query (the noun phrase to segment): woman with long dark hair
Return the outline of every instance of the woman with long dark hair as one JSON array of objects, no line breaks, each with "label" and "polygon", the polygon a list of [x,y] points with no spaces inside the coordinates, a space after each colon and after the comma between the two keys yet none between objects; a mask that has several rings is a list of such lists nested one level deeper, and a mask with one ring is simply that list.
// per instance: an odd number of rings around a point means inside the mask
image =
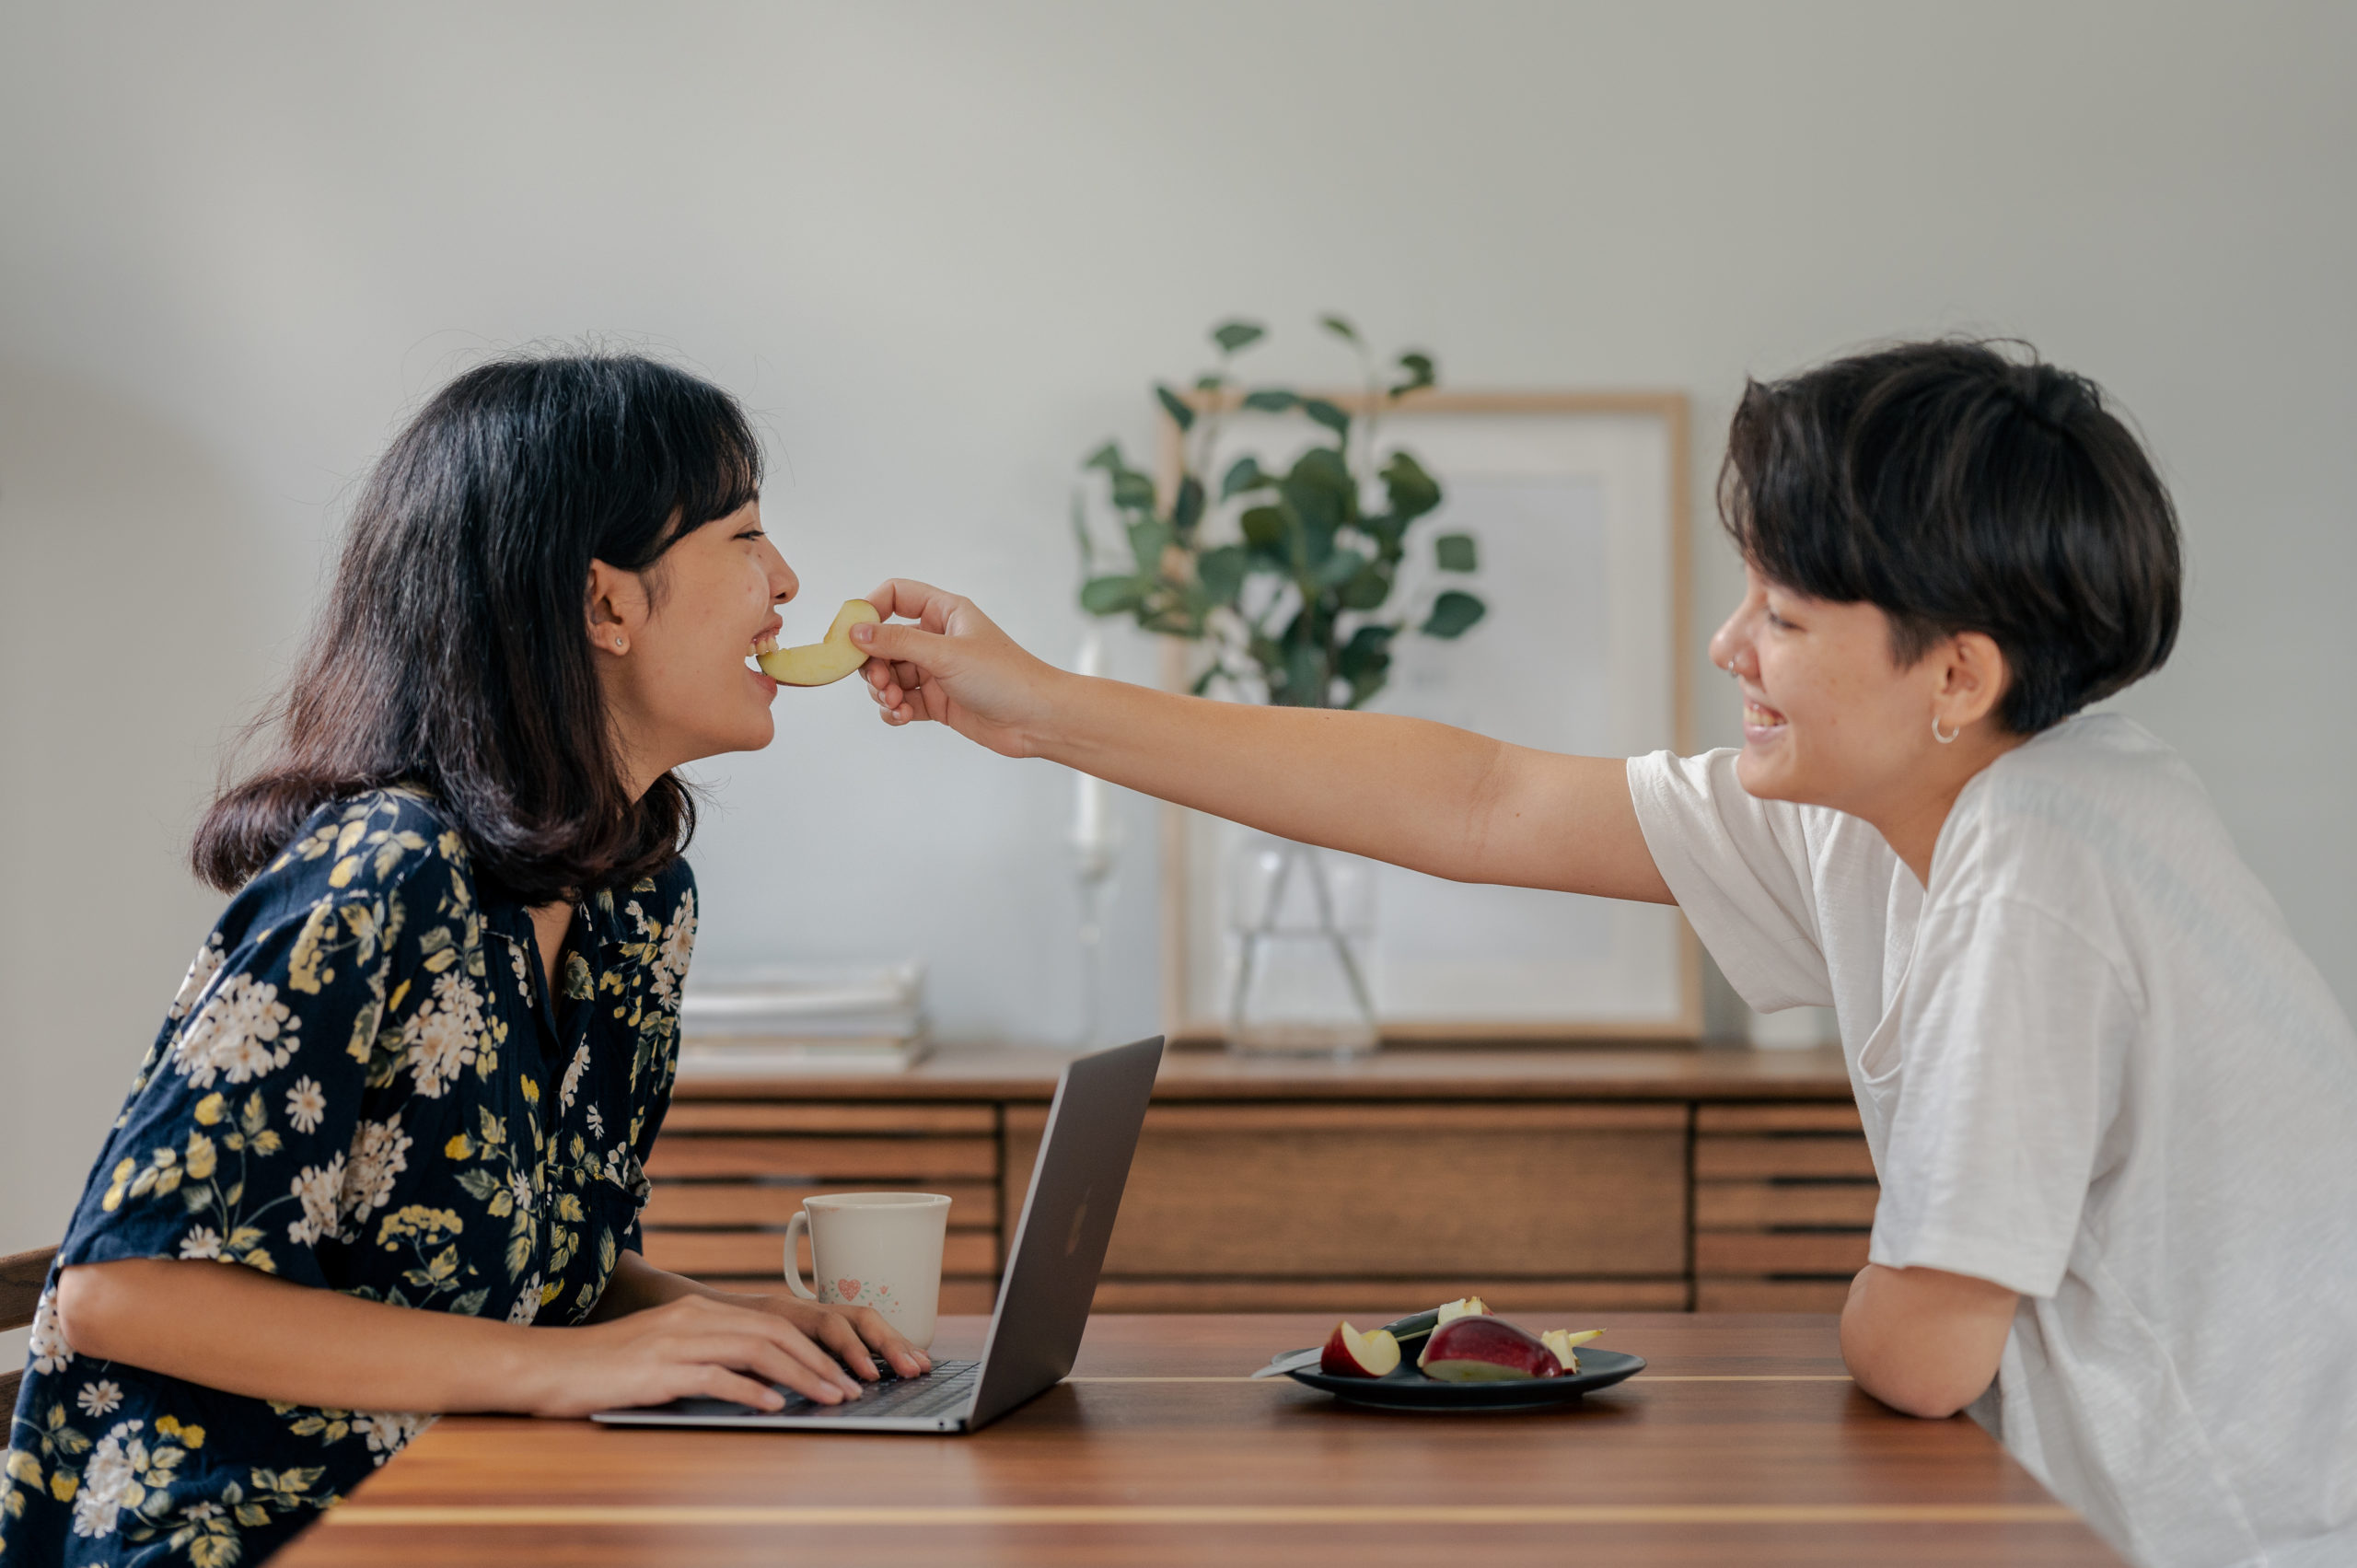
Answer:
[{"label": "woman with long dark hair", "polygon": [[638,1251],[644,1165],[672,1088],[679,997],[695,930],[691,795],[672,770],[695,759],[768,744],[775,684],[745,662],[799,585],[761,527],[759,442],[726,392],[644,357],[598,354],[504,359],[462,375],[426,404],[379,462],[353,517],[332,593],[277,714],[275,755],[217,798],[195,836],[195,868],[234,898],[199,953],[99,1156],[40,1307],[0,1495],[0,1562],[257,1562],[336,1501],[439,1411],[496,1410],[562,1415],[702,1394],[778,1408],[777,1384],[827,1404],[855,1397],[881,1357],[908,1376],[930,1364],[871,1311],[718,1293],[649,1266]]}]

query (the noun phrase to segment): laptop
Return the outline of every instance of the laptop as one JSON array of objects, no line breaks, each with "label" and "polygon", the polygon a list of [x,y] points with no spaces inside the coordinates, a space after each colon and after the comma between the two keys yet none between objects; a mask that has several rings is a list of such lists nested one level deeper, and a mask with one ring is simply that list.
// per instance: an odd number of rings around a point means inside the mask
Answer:
[{"label": "laptop", "polygon": [[1079,1346],[1163,1050],[1158,1037],[1079,1057],[1064,1066],[1059,1080],[981,1361],[939,1360],[926,1376],[900,1379],[878,1359],[884,1378],[866,1386],[863,1399],[826,1406],[781,1388],[787,1403],[774,1413],[718,1399],[690,1397],[662,1405],[598,1411],[590,1419],[607,1423],[946,1434],[972,1433],[1051,1388],[1069,1372]]}]

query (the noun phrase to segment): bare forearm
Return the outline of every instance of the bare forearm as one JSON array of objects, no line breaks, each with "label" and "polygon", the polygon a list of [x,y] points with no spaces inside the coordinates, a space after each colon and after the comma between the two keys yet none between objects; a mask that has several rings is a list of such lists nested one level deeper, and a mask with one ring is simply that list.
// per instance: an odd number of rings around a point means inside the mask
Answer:
[{"label": "bare forearm", "polygon": [[740,1306],[758,1301],[759,1297],[724,1291],[654,1267],[638,1252],[626,1249],[622,1251],[588,1320],[603,1322],[657,1307],[687,1295],[696,1295]]},{"label": "bare forearm", "polygon": [[1980,1396],[1994,1378],[2019,1298],[2014,1292],[1982,1279],[1926,1268],[1895,1269],[1871,1263],[1854,1278],[1841,1318],[1840,1342],[1844,1361],[1862,1391],[1905,1413],[1932,1418],[1952,1416]]},{"label": "bare forearm", "polygon": [[238,1264],[159,1260],[124,1260],[68,1269],[61,1286],[61,1324],[76,1354],[125,1363],[249,1397],[341,1409],[442,1411],[536,1409],[542,1401],[542,1359],[531,1353],[533,1330],[501,1322],[402,1307],[277,1280]]},{"label": "bare forearm", "polygon": [[1460,881],[1506,883],[1666,902],[1669,895],[1646,849],[1629,798],[1624,761],[1537,752],[1443,725],[1394,715],[1210,702],[1106,680],[1061,676],[1049,706],[1051,726],[1033,738],[1035,753],[1132,788],[1299,842],[1313,842]]}]

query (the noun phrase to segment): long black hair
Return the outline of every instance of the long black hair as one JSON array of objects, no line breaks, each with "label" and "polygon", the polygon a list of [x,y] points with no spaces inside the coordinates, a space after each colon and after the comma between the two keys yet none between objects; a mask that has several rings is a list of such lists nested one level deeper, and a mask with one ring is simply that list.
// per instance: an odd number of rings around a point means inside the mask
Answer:
[{"label": "long black hair", "polygon": [[276,728],[276,752],[254,773],[221,790],[198,829],[191,854],[199,876],[231,891],[270,863],[319,805],[374,788],[407,784],[425,789],[468,843],[479,871],[529,904],[630,882],[675,860],[693,832],[696,807],[688,785],[668,773],[633,803],[621,766],[585,626],[591,561],[644,572],[680,538],[758,498],[762,469],[760,441],[728,393],[677,368],[632,354],[509,356],[463,373],[427,401],[376,465],[349,525],[332,589],[286,689],[259,726]]},{"label": "long black hair", "polygon": [[1940,636],[1979,630],[1997,642],[2012,676],[1998,714],[2014,734],[2034,734],[2157,669],[2170,655],[2180,621],[2182,563],[2178,526],[2167,490],[2140,444],[2092,381],[2038,360],[2024,345],[1956,339],[1904,343],[1834,361],[1782,381],[1748,384],[1733,421],[1720,492],[1723,521],[1750,564],[1769,578],[1817,599],[1875,603],[1889,616],[1895,661],[1912,666]]}]

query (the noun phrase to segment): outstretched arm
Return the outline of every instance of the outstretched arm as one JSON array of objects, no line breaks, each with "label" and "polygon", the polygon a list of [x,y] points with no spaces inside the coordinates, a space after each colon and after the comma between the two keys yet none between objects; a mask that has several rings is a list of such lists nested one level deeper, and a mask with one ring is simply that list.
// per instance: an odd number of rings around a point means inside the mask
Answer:
[{"label": "outstretched arm", "polygon": [[919,583],[894,579],[869,597],[888,621],[852,633],[873,655],[864,673],[888,724],[937,721],[1006,756],[1045,758],[1133,789],[1289,838],[1382,860],[1454,880],[1518,885],[1656,902],[1673,901],[1644,842],[1629,794],[1623,760],[1564,756],[1515,747],[1443,725],[1390,715],[1209,702],[1059,671],[1026,653],[968,600]]}]

